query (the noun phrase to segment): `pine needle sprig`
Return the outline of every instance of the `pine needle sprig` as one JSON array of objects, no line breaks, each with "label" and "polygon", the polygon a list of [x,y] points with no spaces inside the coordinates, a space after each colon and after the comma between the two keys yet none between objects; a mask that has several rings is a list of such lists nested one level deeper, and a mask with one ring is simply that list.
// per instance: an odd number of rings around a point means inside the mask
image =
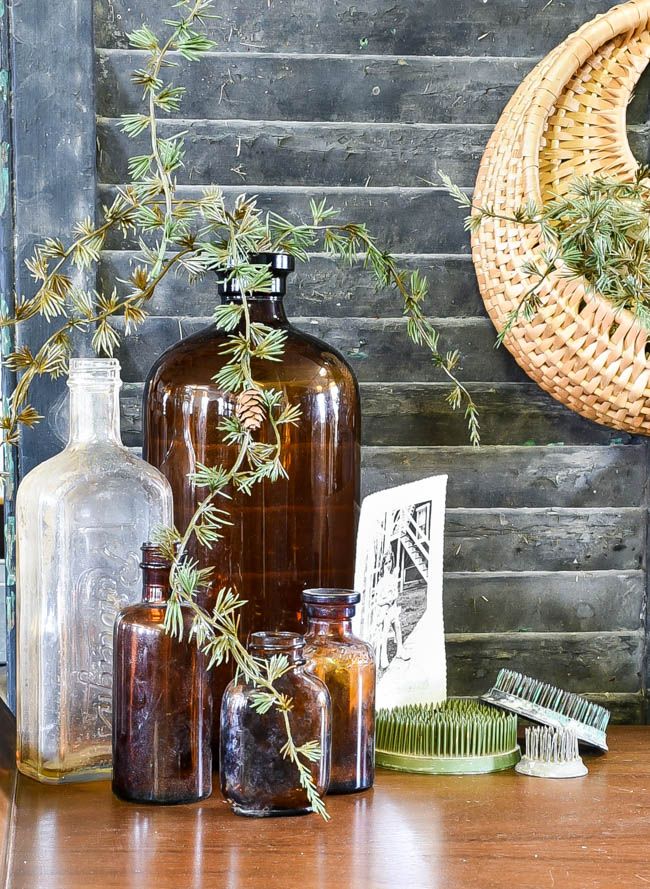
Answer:
[{"label": "pine needle sprig", "polygon": [[324,199],[321,203],[311,202],[312,223],[299,227],[299,245],[296,249],[294,233],[297,227],[281,217],[271,213],[268,219],[269,235],[274,249],[283,249],[293,252],[297,250],[299,256],[321,243],[326,253],[352,265],[359,255],[363,256],[363,266],[371,271],[379,288],[394,289],[403,301],[403,313],[406,318],[408,335],[415,344],[428,349],[434,364],[448,378],[451,387],[447,401],[454,410],[464,407],[470,443],[477,448],[481,442],[478,409],[469,391],[455,373],[461,358],[456,351],[442,352],[439,347],[439,333],[424,312],[423,306],[428,294],[428,282],[417,270],[408,274],[399,268],[395,259],[390,253],[377,247],[376,240],[369,232],[365,224],[351,223],[335,224],[328,221],[340,215],[338,209],[328,207]]},{"label": "pine needle sprig", "polygon": [[[291,716],[294,701],[276,688],[276,682],[290,669],[286,657],[274,657],[267,661],[255,659],[239,640],[238,612],[244,603],[231,589],[221,588],[211,613],[197,604],[195,588],[187,584],[188,570],[182,561],[175,561],[176,573],[172,572],[172,593],[168,602],[164,626],[169,633],[182,634],[183,621],[182,610],[187,608],[193,616],[190,634],[207,657],[208,669],[230,662],[235,664],[238,671],[255,690],[251,696],[251,707],[262,716],[276,708],[282,715],[287,740],[278,753],[292,762],[297,770],[299,784],[304,790],[310,807],[326,821],[330,817],[316,786],[309,764],[321,761],[322,752],[317,741],[311,740],[299,746],[294,741]],[[190,577],[197,569],[190,567]]]},{"label": "pine needle sprig", "polygon": [[95,292],[71,289],[69,296],[71,307],[63,324],[49,335],[34,355],[28,347],[22,347],[4,357],[5,364],[13,370],[20,371],[21,375],[12,393],[9,403],[9,412],[2,418],[2,445],[15,445],[19,439],[19,429],[21,425],[32,427],[42,418],[26,404],[31,385],[37,377],[47,375],[56,378],[67,372],[68,360],[72,350],[71,331],[92,331],[92,343],[98,353],[111,354],[120,339],[117,332],[108,321],[109,317],[123,312],[128,324],[133,325],[145,319],[141,305],[151,298],[157,285],[169,272],[185,251],[180,251],[168,259],[154,279],[147,279],[146,285],[134,274],[135,289],[122,299],[118,299],[114,292],[107,297]]},{"label": "pine needle sprig", "polygon": [[583,279],[588,294],[598,293],[610,301],[616,310],[629,310],[646,329],[650,329],[650,167],[641,165],[630,182],[607,176],[580,177],[573,180],[564,194],[554,196],[541,207],[531,200],[510,215],[498,212],[491,206],[478,206],[446,176],[441,176],[444,185],[457,203],[471,212],[466,218],[466,228],[476,233],[486,219],[496,219],[525,226],[538,226],[543,247],[522,264],[521,271],[533,281],[507,317],[497,337],[497,345],[501,344],[521,318],[531,321],[543,303],[545,287],[554,276]]},{"label": "pine needle sprig", "polygon": [[48,322],[65,314],[66,301],[73,292],[73,282],[71,276],[62,272],[68,261],[79,270],[85,270],[98,259],[107,232],[117,226],[131,226],[133,222],[133,209],[118,198],[110,208],[104,208],[104,222],[96,228],[88,219],[78,224],[74,232],[77,236],[66,248],[60,240],[50,238],[35,247],[32,255],[25,263],[38,287],[33,297],[17,299],[13,317],[0,317],[0,327],[10,327],[41,314]]},{"label": "pine needle sprig", "polygon": [[[195,61],[204,53],[214,48],[216,44],[192,26],[204,25],[210,14],[206,11],[212,6],[212,0],[182,0],[178,5],[185,13],[179,20],[166,20],[166,24],[172,27],[172,33],[162,46],[156,36],[146,25],[129,34],[129,42],[134,48],[147,50],[148,58],[144,67],[135,71],[131,78],[143,87],[143,98],[148,99],[148,115],[127,115],[122,118],[122,129],[133,138],[148,129],[150,138],[150,154],[137,156],[130,164],[130,175],[147,189],[151,187],[150,198],[161,192],[164,199],[164,213],[158,224],[162,231],[156,258],[151,270],[151,276],[155,278],[162,267],[169,242],[178,238],[178,222],[174,210],[175,185],[172,174],[183,165],[184,150],[181,132],[169,140],[158,137],[157,110],[174,111],[178,109],[184,90],[169,83],[165,83],[161,77],[162,69],[170,66],[168,54],[174,50],[190,61]],[[150,175],[153,167],[156,176]]]}]

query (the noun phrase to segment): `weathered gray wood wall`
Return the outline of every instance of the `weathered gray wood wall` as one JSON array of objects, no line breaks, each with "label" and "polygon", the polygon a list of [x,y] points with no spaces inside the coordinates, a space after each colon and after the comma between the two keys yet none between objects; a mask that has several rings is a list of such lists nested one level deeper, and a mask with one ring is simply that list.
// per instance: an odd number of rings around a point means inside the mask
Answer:
[{"label": "weathered gray wood wall", "polygon": [[[228,194],[256,193],[263,205],[301,216],[310,197],[323,194],[351,218],[362,219],[409,266],[424,269],[431,284],[430,314],[437,319],[447,344],[465,353],[463,373],[480,406],[484,447],[476,453],[467,447],[463,420],[446,407],[441,381],[425,355],[407,342],[399,304],[387,294],[376,294],[360,270],[339,270],[319,256],[297,274],[290,308],[298,323],[339,347],[354,363],[363,391],[365,491],[438,472],[449,472],[445,605],[451,692],[468,694],[484,690],[502,665],[520,669],[610,702],[620,718],[644,719],[647,495],[647,443],[585,421],[549,398],[528,380],[505,351],[493,349],[494,333],[478,295],[461,214],[435,182],[437,169],[446,170],[460,184],[471,188],[483,147],[508,97],[539,58],[582,22],[614,4],[601,0],[332,0],[219,0],[214,34],[221,47],[192,68],[181,62],[177,80],[189,87],[181,119],[163,124],[162,132],[186,129],[188,150],[181,182],[190,190],[206,183],[222,184]],[[137,109],[141,91],[130,83],[129,70],[138,65],[138,53],[128,50],[125,33],[145,19],[154,23],[168,12],[165,0],[96,0],[98,167],[102,194],[125,180],[129,144],[117,129],[119,114]],[[214,305],[214,288],[209,282],[193,290],[168,280],[155,301],[153,316],[124,349],[124,430],[129,444],[139,444],[141,383],[159,351],[203,323]],[[632,143],[640,156],[647,156],[647,85],[641,84],[630,112]],[[123,278],[133,256],[131,245],[113,241],[103,258],[104,279]]]}]

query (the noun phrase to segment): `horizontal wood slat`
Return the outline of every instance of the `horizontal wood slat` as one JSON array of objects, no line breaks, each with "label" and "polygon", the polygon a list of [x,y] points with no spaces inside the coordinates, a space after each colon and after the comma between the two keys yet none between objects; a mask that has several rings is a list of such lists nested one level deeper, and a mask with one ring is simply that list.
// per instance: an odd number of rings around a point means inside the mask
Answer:
[{"label": "horizontal wood slat", "polygon": [[487,634],[475,635],[451,634],[446,637],[449,694],[478,695],[485,692],[492,684],[500,668],[513,669],[576,693],[593,692],[606,689],[612,692],[632,693],[640,690],[644,640],[643,632],[635,633],[583,633],[568,634],[556,633],[491,635]]},{"label": "horizontal wood slat", "polygon": [[[377,289],[371,272],[364,269],[361,260],[351,266],[322,255],[315,255],[306,263],[300,263],[290,279],[285,303],[290,317],[305,316],[350,317],[399,316],[403,305],[401,298],[391,290]],[[408,255],[396,256],[399,266],[409,272],[417,268],[429,281],[430,295],[426,304],[430,314],[439,317],[485,317],[485,309],[479,294],[471,258],[466,255]],[[151,314],[172,316],[178,313],[181,306],[185,315],[206,316],[211,314],[219,300],[216,290],[216,277],[210,274],[190,286],[183,277],[170,275],[159,284],[147,309]],[[138,253],[118,250],[103,252],[100,268],[100,282],[110,292],[115,285],[121,293],[126,290],[119,279],[127,279],[138,261]]]},{"label": "horizontal wood slat", "polygon": [[645,503],[648,449],[645,444],[607,447],[532,447],[484,446],[478,449],[446,447],[365,447],[363,451],[363,496],[378,490],[415,481],[433,474],[447,474],[447,506],[452,507],[555,507],[641,506]]},{"label": "horizontal wood slat", "polygon": [[[589,445],[633,442],[635,437],[587,421],[554,400],[532,384],[467,384],[481,411],[482,440],[485,445],[502,444],[580,444]],[[462,413],[451,409],[445,399],[449,391],[447,385],[434,383],[384,384],[365,383],[361,385],[363,417],[362,435],[365,444],[379,446],[468,445],[466,425]],[[126,444],[137,445],[141,442],[141,404],[142,382],[124,385],[122,392],[123,431]]]},{"label": "horizontal wood slat", "polygon": [[546,572],[446,572],[444,579],[444,604],[445,630],[450,633],[465,633],[592,632],[618,630],[643,630],[645,587],[645,573],[641,570],[634,571]]},{"label": "horizontal wood slat", "polygon": [[[440,184],[436,172],[444,171],[463,187],[473,186],[480,159],[492,130],[492,126],[372,124],[246,121],[204,121],[162,122],[159,130],[161,137],[172,136],[181,129],[186,130],[184,165],[178,174],[178,181],[184,184],[210,183],[242,186],[247,183],[271,185],[339,186],[394,185],[421,187],[428,180]],[[149,151],[145,135],[134,141],[121,132],[119,119],[99,119],[98,124],[98,159],[100,180],[107,183],[128,182],[128,158],[135,153],[145,154]]]},{"label": "horizontal wood slat", "polygon": [[[482,439],[483,445],[504,444],[520,445],[629,443],[634,440],[633,436],[587,421],[547,395],[534,384],[490,384],[468,383],[467,387],[479,407]],[[466,425],[462,413],[451,409],[444,398],[448,390],[442,383],[416,383],[401,385],[367,383],[362,388],[364,443],[376,445],[467,445]]]},{"label": "horizontal wood slat", "polygon": [[[213,22],[210,32],[223,48],[281,51],[356,53],[364,46],[367,52],[391,53],[477,55],[536,55],[545,53],[581,24],[612,5],[611,0],[572,0],[568,3],[549,3],[532,0],[491,0],[478,3],[474,0],[413,0],[398,5],[392,0],[358,0],[353,4],[292,0],[291,5],[263,0],[218,0],[215,7],[221,18]],[[146,5],[128,0],[97,0],[96,39],[100,46],[128,46],[126,34],[144,21],[150,23],[170,16],[167,0],[147,0]]]},{"label": "horizontal wood slat", "polygon": [[602,509],[522,509],[447,509],[445,524],[445,567],[447,571],[544,571],[636,569],[644,567],[646,521],[645,510],[636,508]]},{"label": "horizontal wood slat", "polygon": [[596,693],[584,694],[587,698],[607,708],[610,713],[610,724],[626,724],[645,723],[647,719],[647,701],[642,691],[635,694]]},{"label": "horizontal wood slat", "polygon": [[[426,349],[413,343],[408,337],[405,319],[338,319],[298,318],[293,320],[297,328],[322,340],[340,351],[353,367],[360,381],[386,380],[407,382],[414,379],[444,382],[444,374],[434,366]],[[486,319],[443,319],[435,322],[441,334],[440,347],[444,351],[455,349],[462,350],[463,357],[460,371],[463,377],[474,380],[516,381],[523,382],[527,379],[506,350],[494,349],[495,333],[491,322]],[[210,319],[152,317],[147,319],[136,332],[125,338],[118,354],[121,363],[123,380],[131,382],[142,380],[163,350],[181,338],[197,332],[210,323]],[[123,330],[123,322],[119,319],[114,322],[115,329]]]},{"label": "horizontal wood slat", "polygon": [[635,694],[585,694],[586,698],[608,709],[610,713],[610,725],[628,725],[632,723],[646,723],[648,706],[645,696],[641,691]]},{"label": "horizontal wood slat", "polygon": [[[168,57],[179,64],[173,76],[176,84],[188,88],[179,113],[185,118],[210,119],[353,121],[398,121],[402,123],[495,123],[504,105],[535,62],[528,59],[461,59],[450,57],[323,56],[236,53],[210,53],[193,63],[188,63],[175,53]],[[102,49],[97,52],[98,114],[105,118],[141,110],[143,88],[130,80],[130,71],[142,66],[144,52]]]}]

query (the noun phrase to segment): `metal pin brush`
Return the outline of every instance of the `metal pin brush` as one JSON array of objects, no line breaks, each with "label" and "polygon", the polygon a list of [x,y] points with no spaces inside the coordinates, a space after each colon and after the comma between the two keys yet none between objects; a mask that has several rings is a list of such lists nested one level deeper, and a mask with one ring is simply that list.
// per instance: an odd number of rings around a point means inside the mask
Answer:
[{"label": "metal pin brush", "polygon": [[525,729],[526,754],[515,767],[516,772],[530,776],[546,778],[569,778],[585,776],[588,771],[579,754],[578,737],[573,729],[563,728],[559,729],[547,726],[535,726]]},{"label": "metal pin brush", "polygon": [[605,751],[607,750],[606,731],[610,716],[609,711],[600,705],[590,702],[579,695],[569,692],[514,671],[503,669],[499,673],[492,689],[486,694],[482,696],[482,700],[498,707],[515,713],[532,721],[557,728],[571,728],[579,740]]}]

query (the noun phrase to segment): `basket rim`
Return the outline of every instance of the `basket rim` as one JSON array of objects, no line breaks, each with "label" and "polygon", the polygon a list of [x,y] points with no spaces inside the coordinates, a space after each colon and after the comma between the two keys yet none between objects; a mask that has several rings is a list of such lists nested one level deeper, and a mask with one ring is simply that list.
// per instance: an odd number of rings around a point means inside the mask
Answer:
[{"label": "basket rim", "polygon": [[[540,205],[544,203],[539,176],[541,145],[548,119],[558,99],[576,73],[602,46],[624,33],[650,23],[650,0],[629,0],[629,2],[615,6],[582,25],[546,56],[530,75],[530,90],[537,98],[522,115],[522,127],[523,187],[524,193],[533,196]],[[639,319],[626,307],[616,308],[608,298],[590,284],[583,276],[578,276],[585,293],[585,298],[602,302],[616,319],[625,318],[628,324],[636,326],[650,334]],[[621,156],[625,156],[630,168],[637,168],[639,164],[630,147],[626,131],[620,146]],[[648,63],[648,59],[642,69],[629,75],[630,90],[636,84]]]}]

